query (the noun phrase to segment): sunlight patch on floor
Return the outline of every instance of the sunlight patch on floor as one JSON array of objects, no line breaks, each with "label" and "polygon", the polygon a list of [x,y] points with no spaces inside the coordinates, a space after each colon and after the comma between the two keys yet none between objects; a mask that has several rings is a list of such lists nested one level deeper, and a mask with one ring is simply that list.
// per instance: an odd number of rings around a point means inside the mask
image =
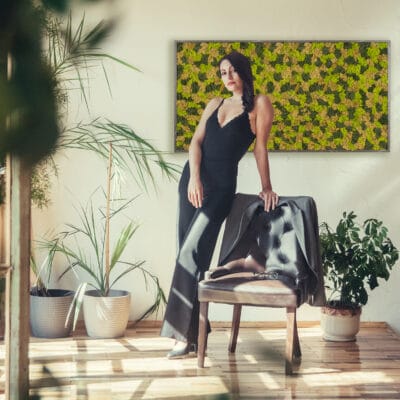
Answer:
[{"label": "sunlight patch on floor", "polygon": [[387,376],[383,372],[351,371],[344,372],[332,372],[317,374],[310,375],[306,375],[302,377],[303,381],[309,386],[313,387],[324,386],[333,386],[356,385],[379,383],[379,384],[386,383],[392,383],[393,379]]},{"label": "sunlight patch on floor", "polygon": [[249,354],[244,354],[243,357],[249,364],[257,364],[258,362],[254,356],[255,355]]},{"label": "sunlight patch on floor", "polygon": [[[280,339],[285,339],[286,337],[286,329],[261,329],[256,331],[262,338],[269,340]],[[317,326],[312,328],[306,329],[308,330],[299,328],[299,334],[300,338],[313,337],[318,337],[322,338],[322,332],[321,327]]]},{"label": "sunlight patch on floor", "polygon": [[[118,381],[116,382],[88,383],[85,388],[86,395],[85,399],[90,400],[108,400],[112,398],[117,394],[129,394],[133,395],[139,390],[144,380],[135,380]],[[77,394],[79,395],[79,390]]]},{"label": "sunlight patch on floor", "polygon": [[278,339],[281,340],[286,338],[286,329],[277,329],[273,330],[258,330],[257,332],[263,339],[270,340],[274,340]]},{"label": "sunlight patch on floor", "polygon": [[262,373],[257,373],[257,375],[266,387],[266,388],[271,390],[280,389],[281,387],[278,383],[269,373],[261,372]]},{"label": "sunlight patch on floor", "polygon": [[192,396],[195,394],[201,394],[203,396],[207,396],[221,394],[229,392],[222,380],[216,376],[206,376],[202,377],[173,378],[159,379],[153,379],[141,399],[154,399],[171,398],[171,392],[173,392],[175,397]]},{"label": "sunlight patch on floor", "polygon": [[185,359],[168,360],[166,357],[159,358],[153,357],[155,358],[139,358],[123,359],[121,360],[122,368],[124,373],[136,373],[141,372],[146,373],[146,371],[159,372],[163,371],[168,372],[172,370],[179,371],[196,368],[197,361],[194,357]]}]

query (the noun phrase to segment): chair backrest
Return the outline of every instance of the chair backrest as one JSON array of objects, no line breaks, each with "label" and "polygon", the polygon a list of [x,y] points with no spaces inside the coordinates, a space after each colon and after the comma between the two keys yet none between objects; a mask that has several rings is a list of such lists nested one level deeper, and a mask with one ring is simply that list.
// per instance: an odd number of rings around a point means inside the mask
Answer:
[{"label": "chair backrest", "polygon": [[[218,263],[219,267],[231,261],[244,257],[250,253],[254,254],[259,263],[267,266],[271,271],[280,269],[289,276],[293,277],[301,291],[301,297],[307,301],[310,305],[321,306],[326,303],[322,263],[320,252],[317,209],[314,199],[309,196],[281,196],[277,208],[269,213],[264,213],[264,201],[258,196],[250,194],[237,193],[231,210],[227,218],[219,255]],[[267,263],[267,255],[270,259]]]},{"label": "chair backrest", "polygon": [[309,268],[300,245],[291,219],[292,215],[290,208],[284,205],[267,213],[260,207],[256,212],[248,228],[253,231],[251,236],[255,239],[250,248],[248,253],[258,260],[263,258],[266,269],[266,277],[270,277],[282,280],[294,289],[298,289],[303,295],[300,302],[305,301],[305,297],[308,291],[309,280],[313,279],[313,275]]}]

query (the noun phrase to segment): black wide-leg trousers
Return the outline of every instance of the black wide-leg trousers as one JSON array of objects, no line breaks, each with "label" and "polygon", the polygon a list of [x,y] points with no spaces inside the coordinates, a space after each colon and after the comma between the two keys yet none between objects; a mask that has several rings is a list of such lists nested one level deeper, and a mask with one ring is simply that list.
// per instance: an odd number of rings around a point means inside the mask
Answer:
[{"label": "black wide-leg trousers", "polygon": [[181,341],[197,343],[199,310],[199,303],[197,297],[197,290],[198,282],[202,279],[210,264],[220,229],[223,222],[229,213],[234,199],[235,188],[216,190],[208,190],[207,185],[203,183],[205,193],[202,208],[196,208],[189,202],[187,197],[188,169],[186,168],[183,173],[179,186],[179,203],[178,240],[179,250],[177,255],[176,264],[161,332],[161,336],[169,337]]}]

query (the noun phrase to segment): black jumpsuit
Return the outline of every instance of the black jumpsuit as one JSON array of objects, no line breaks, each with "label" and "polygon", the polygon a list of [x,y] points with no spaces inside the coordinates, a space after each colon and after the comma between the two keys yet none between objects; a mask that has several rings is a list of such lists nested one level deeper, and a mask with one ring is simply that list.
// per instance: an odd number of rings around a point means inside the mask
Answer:
[{"label": "black jumpsuit", "polygon": [[189,163],[185,165],[179,184],[178,252],[174,274],[161,332],[161,335],[185,342],[197,343],[199,307],[197,296],[197,284],[204,276],[209,267],[221,225],[229,213],[235,193],[238,163],[248,149],[255,137],[251,129],[248,113],[244,111],[221,127],[218,120],[218,112],[223,100],[206,122],[206,130],[202,145],[202,159],[200,169],[200,173],[204,191],[202,207],[196,209],[188,200],[187,188],[190,176]]}]

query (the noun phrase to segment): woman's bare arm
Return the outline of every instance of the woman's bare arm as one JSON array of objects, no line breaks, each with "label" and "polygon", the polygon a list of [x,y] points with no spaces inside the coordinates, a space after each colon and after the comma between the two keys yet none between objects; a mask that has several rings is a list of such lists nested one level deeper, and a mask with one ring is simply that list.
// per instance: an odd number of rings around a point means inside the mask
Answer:
[{"label": "woman's bare arm", "polygon": [[204,110],[198,125],[192,138],[189,148],[189,155],[190,177],[188,187],[188,200],[192,203],[194,207],[198,208],[202,206],[203,196],[203,187],[200,176],[200,167],[202,155],[201,146],[205,136],[206,123],[208,119],[218,106],[221,100],[217,98],[213,98],[207,105]]},{"label": "woman's bare arm", "polygon": [[267,96],[263,95],[258,95],[255,100],[255,109],[256,119],[255,123],[256,131],[256,140],[254,148],[254,155],[256,159],[257,166],[260,177],[262,190],[259,195],[264,199],[265,207],[265,211],[269,211],[270,209],[274,209],[278,201],[278,196],[272,189],[272,184],[271,184],[269,163],[267,147],[266,148],[273,120],[273,108],[271,103]]}]

